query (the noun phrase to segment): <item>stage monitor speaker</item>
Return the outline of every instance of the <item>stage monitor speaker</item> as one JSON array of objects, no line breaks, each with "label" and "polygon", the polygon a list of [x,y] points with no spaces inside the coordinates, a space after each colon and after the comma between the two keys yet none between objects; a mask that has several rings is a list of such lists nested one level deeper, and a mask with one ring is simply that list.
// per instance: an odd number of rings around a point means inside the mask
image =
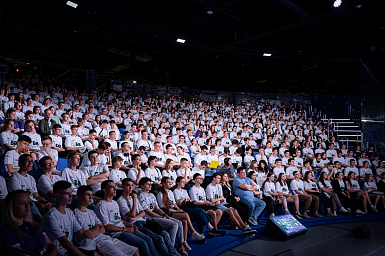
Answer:
[{"label": "stage monitor speaker", "polygon": [[369,237],[371,232],[367,224],[363,224],[361,225],[356,227],[351,230],[352,234],[353,232],[354,237],[359,238],[367,238]]},{"label": "stage monitor speaker", "polygon": [[275,256],[295,256],[292,250],[290,249],[287,250],[274,255]]},{"label": "stage monitor speaker", "polygon": [[290,214],[285,214],[283,215],[277,216],[269,218],[266,225],[265,234],[268,237],[276,239],[285,241],[298,236],[303,235],[307,232],[307,228],[300,223],[295,217]]}]

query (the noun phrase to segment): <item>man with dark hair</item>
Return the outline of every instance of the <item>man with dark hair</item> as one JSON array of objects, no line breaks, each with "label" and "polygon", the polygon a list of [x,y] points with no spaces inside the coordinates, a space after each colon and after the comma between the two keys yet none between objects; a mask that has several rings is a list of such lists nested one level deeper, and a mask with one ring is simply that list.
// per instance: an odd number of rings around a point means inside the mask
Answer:
[{"label": "man with dark hair", "polygon": [[257,226],[258,224],[257,219],[264,209],[266,205],[264,201],[256,198],[253,193],[257,188],[256,184],[252,180],[246,176],[246,172],[243,167],[239,167],[237,170],[238,177],[235,178],[233,182],[234,194],[240,197],[240,202],[246,204],[249,208],[249,216],[250,214],[249,221],[250,225]]},{"label": "man with dark hair", "polygon": [[98,204],[95,209],[95,213],[102,223],[106,231],[105,233],[113,238],[116,238],[128,244],[139,248],[140,255],[145,256],[154,256],[158,255],[155,247],[151,239],[151,238],[140,232],[136,226],[128,223],[126,221],[122,220],[117,202],[112,199],[116,196],[116,187],[114,182],[110,180],[102,181],[101,188],[104,193],[104,198]]},{"label": "man with dark hair", "polygon": [[53,119],[52,121],[52,113],[50,109],[48,108],[47,107],[44,111],[44,119],[41,119],[39,122],[39,132],[41,136],[45,136],[53,134],[51,132],[53,125],[57,124],[56,123]]},{"label": "man with dark hair", "polygon": [[[19,169],[19,165],[18,160],[21,154],[30,154],[30,150],[28,146],[31,142],[31,140],[28,136],[24,135],[20,135],[22,136],[19,136],[15,150],[8,151],[5,155],[4,164],[5,162],[5,168],[8,173],[8,174],[12,174],[18,171]],[[37,160],[35,154],[31,154],[33,160]]]},{"label": "man with dark hair", "polygon": [[[77,233],[81,239],[85,239],[87,237],[84,231],[77,221],[72,211],[66,206],[72,203],[72,192],[71,183],[63,180],[56,182],[53,186],[53,192],[56,199],[56,205],[48,212],[44,216],[42,224],[44,230],[50,239],[58,248],[58,255],[85,255],[78,247],[73,244],[74,234]],[[95,250],[97,245],[95,245],[91,250]]]},{"label": "man with dark hair", "polygon": [[[100,142],[98,145],[97,149],[95,150],[98,155],[98,164],[102,164],[106,165],[107,163],[107,158],[105,154],[105,150],[109,149],[108,148],[106,143],[104,142]],[[91,164],[89,158],[88,159],[88,154],[85,154],[83,161],[80,167],[81,169],[85,168]]]},{"label": "man with dark hair", "polygon": [[104,227],[99,219],[96,215],[93,210],[87,209],[87,208],[92,202],[92,197],[93,191],[90,186],[80,186],[77,192],[77,196],[79,200],[77,207],[74,211],[75,216],[79,224],[85,232],[88,238],[93,239],[96,243],[99,254],[101,249],[104,252],[114,256],[135,255],[139,255],[139,250],[135,247],[127,244],[115,238],[105,235],[105,231]]}]

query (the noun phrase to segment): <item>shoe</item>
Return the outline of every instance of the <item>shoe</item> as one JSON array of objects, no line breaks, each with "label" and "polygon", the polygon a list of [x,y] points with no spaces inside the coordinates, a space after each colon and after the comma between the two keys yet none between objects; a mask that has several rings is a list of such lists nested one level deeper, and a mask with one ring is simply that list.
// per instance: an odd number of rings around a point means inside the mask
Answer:
[{"label": "shoe", "polygon": [[305,211],[302,215],[303,218],[310,219],[311,218]]},{"label": "shoe", "polygon": [[180,246],[177,250],[179,254],[184,256],[188,256],[188,252],[187,254],[186,250],[184,246]]},{"label": "shoe", "polygon": [[364,212],[359,209],[358,209],[354,212],[357,214],[361,215],[365,215],[365,212]]},{"label": "shoe", "polygon": [[323,218],[323,216],[318,213],[314,213],[313,215],[314,217]]},{"label": "shoe", "polygon": [[247,236],[254,236],[257,231],[256,230],[246,229],[244,231],[243,229],[243,234]]},{"label": "shoe", "polygon": [[192,249],[191,248],[186,241],[183,243],[183,244],[186,251],[191,251]]},{"label": "shoe", "polygon": [[335,217],[335,216],[332,212],[328,212],[327,215],[327,217]]},{"label": "shoe", "polygon": [[257,226],[258,224],[258,223],[253,217],[249,217],[248,220],[249,224],[252,226]]},{"label": "shoe", "polygon": [[204,239],[205,237],[205,236],[198,233],[199,232],[195,232],[191,234],[191,239],[200,240]]},{"label": "shoe", "polygon": [[290,212],[287,208],[284,212],[284,214],[290,214]]},{"label": "shoe", "polygon": [[370,210],[375,213],[378,213],[378,211],[374,205],[372,205],[371,207],[370,205]]},{"label": "shoe", "polygon": [[273,213],[271,213],[269,217],[275,217],[275,214]]},{"label": "shoe", "polygon": [[340,210],[340,212],[345,213],[349,213],[349,210],[345,209],[347,208],[341,207]]},{"label": "shoe", "polygon": [[300,212],[296,212],[296,215],[300,216],[301,218],[302,216]]},{"label": "shoe", "polygon": [[337,217],[337,214],[335,210],[333,215],[335,216],[333,217]]},{"label": "shoe", "polygon": [[302,217],[300,215],[296,214],[293,216],[299,220],[302,220]]}]

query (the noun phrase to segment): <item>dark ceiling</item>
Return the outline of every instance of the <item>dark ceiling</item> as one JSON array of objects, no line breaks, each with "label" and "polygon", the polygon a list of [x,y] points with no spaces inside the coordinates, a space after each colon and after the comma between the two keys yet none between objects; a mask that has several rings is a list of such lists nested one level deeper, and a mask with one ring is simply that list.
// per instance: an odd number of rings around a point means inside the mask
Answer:
[{"label": "dark ceiling", "polygon": [[[23,68],[27,72],[38,72],[42,66],[42,74],[50,73],[53,78],[66,80],[81,70],[96,70],[99,74],[99,84],[114,78],[161,85],[193,87],[207,89],[236,90],[266,92],[310,93],[343,92],[347,89],[357,89],[359,84],[359,61],[377,54],[384,41],[384,18],[385,2],[378,0],[343,0],[339,9],[332,6],[333,0],[189,0],[185,1],[177,0],[138,1],[128,0],[72,0],[79,6],[75,9],[66,5],[67,0],[29,1],[0,0],[2,4],[0,32],[0,62]],[[176,43],[177,37],[187,40],[184,44]],[[271,53],[272,57],[262,57],[263,53]],[[211,9],[213,14],[206,14]],[[66,72],[70,66],[73,70]]]}]

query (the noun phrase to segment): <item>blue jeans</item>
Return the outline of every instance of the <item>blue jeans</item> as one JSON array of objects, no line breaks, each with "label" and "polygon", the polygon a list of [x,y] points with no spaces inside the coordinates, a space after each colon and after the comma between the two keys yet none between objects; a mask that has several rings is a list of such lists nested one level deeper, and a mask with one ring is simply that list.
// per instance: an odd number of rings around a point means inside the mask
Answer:
[{"label": "blue jeans", "polygon": [[249,209],[249,215],[252,217],[256,220],[257,220],[258,216],[261,214],[264,209],[266,205],[266,204],[264,201],[254,197],[243,197],[245,198],[240,198],[240,202],[241,202],[247,205]]},{"label": "blue jeans", "polygon": [[135,222],[135,224],[141,232],[149,236],[153,241],[153,243],[155,243],[158,250],[161,255],[166,256],[171,255],[175,256],[179,256],[179,254],[172,243],[169,235],[166,231],[162,231],[161,235],[157,234],[142,225],[146,223],[142,221],[137,221],[139,222]]},{"label": "blue jeans", "polygon": [[138,248],[141,256],[158,256],[158,254],[152,241],[150,237],[140,232],[141,231],[137,231],[133,233],[123,232],[119,235],[118,239],[130,245],[134,246]]}]

